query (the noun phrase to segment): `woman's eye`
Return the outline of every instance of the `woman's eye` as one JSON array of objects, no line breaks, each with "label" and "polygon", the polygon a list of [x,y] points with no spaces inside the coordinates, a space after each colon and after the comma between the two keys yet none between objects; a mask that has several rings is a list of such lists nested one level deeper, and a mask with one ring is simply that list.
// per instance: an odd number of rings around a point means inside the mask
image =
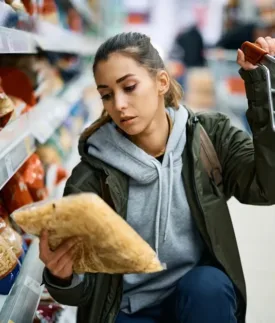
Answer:
[{"label": "woman's eye", "polygon": [[123,89],[127,92],[131,92],[136,88],[136,84],[128,87],[126,87]]},{"label": "woman's eye", "polygon": [[103,101],[106,101],[111,99],[111,94],[104,94],[106,95],[102,95],[101,98]]}]

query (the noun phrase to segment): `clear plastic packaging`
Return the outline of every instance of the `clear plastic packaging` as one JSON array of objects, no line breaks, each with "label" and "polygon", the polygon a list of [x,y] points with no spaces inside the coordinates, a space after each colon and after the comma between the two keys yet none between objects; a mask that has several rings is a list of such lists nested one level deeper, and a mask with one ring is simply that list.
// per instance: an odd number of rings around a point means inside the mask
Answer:
[{"label": "clear plastic packaging", "polygon": [[42,230],[45,229],[49,232],[49,244],[51,249],[54,250],[67,239],[73,237],[78,237],[82,239],[75,244],[76,249],[73,268],[76,273],[92,272],[111,273],[150,273],[163,270],[156,254],[150,246],[118,215],[96,194],[88,193],[83,193],[76,195],[72,195],[53,201],[38,202],[15,211],[12,215],[13,220],[27,233],[39,236]]},{"label": "clear plastic packaging", "polygon": [[20,235],[10,227],[6,225],[6,222],[0,217],[0,279],[6,276],[15,268],[18,263],[18,258],[22,255],[23,251],[22,246],[22,239]]},{"label": "clear plastic packaging", "polygon": [[10,227],[6,223],[1,217],[0,219],[0,294],[4,295],[8,294],[20,270],[21,264],[23,257],[22,239],[20,235]]}]

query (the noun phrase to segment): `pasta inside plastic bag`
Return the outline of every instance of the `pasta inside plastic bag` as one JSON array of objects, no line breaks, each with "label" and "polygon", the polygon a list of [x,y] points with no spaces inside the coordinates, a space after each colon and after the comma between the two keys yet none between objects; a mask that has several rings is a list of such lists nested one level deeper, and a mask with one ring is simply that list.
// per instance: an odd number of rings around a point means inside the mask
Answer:
[{"label": "pasta inside plastic bag", "polygon": [[22,239],[20,235],[11,228],[7,226],[4,220],[0,217],[0,279],[4,278],[10,273],[11,273],[18,263],[18,259],[22,254],[23,250],[22,249]]},{"label": "pasta inside plastic bag", "polygon": [[64,197],[58,200],[50,201],[38,202],[15,211],[12,215],[15,222],[27,233],[39,236],[42,229],[47,229],[49,233],[49,240],[50,248],[54,251],[66,238],[78,236],[82,238],[82,242],[77,245],[76,255],[74,261],[74,271],[77,273],[89,272],[94,273],[98,272],[103,273],[150,273],[163,270],[155,252],[135,231],[98,196],[92,193],[81,193],[81,194]]}]

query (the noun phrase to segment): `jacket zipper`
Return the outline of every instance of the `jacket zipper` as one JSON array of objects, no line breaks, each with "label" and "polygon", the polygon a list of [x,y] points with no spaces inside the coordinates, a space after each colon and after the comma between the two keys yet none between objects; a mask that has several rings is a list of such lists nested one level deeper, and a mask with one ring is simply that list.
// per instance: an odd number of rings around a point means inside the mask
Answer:
[{"label": "jacket zipper", "polygon": [[[191,151],[191,147],[189,143],[190,154],[192,158],[192,166],[193,174],[192,178],[193,184],[196,200],[197,202],[201,213],[204,214],[203,208],[202,208],[200,200],[197,189],[195,177],[195,166],[194,159],[193,155]],[[193,140],[194,131],[196,124],[199,121],[197,117],[196,116],[192,118],[192,138]]]},{"label": "jacket zipper", "polygon": [[[118,292],[116,292],[116,294],[110,307],[105,317],[104,322],[108,323],[108,319],[109,315],[111,312],[114,306],[116,300],[118,296]],[[115,322],[117,317],[119,313],[119,309],[114,317],[113,323]]]}]

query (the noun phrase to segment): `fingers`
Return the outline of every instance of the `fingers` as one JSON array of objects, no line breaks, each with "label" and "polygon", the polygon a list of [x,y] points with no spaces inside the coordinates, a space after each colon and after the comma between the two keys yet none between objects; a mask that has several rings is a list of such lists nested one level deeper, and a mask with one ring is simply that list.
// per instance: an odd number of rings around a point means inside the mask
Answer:
[{"label": "fingers", "polygon": [[55,263],[59,262],[59,260],[75,246],[77,246],[77,245],[80,240],[79,238],[70,238],[60,245],[52,254],[52,256],[50,260],[51,263]]},{"label": "fingers", "polygon": [[274,39],[270,37],[266,37],[266,40],[268,44],[269,48],[269,54],[273,56],[275,55],[275,39]]},{"label": "fingers", "polygon": [[49,262],[47,267],[53,275],[62,278],[67,278],[71,276],[72,274],[73,262],[74,256],[77,250],[78,249],[76,245],[74,245],[56,262],[52,261]]},{"label": "fingers", "polygon": [[255,43],[257,44],[263,49],[268,52],[269,52],[269,45],[266,39],[262,37],[259,37],[256,41]]},{"label": "fingers", "polygon": [[257,66],[247,61],[246,60],[244,52],[240,49],[238,49],[237,59],[237,63],[245,70],[252,70],[257,68]]},{"label": "fingers", "polygon": [[259,45],[260,45],[260,47],[266,51],[271,55],[274,56],[275,54],[275,39],[270,37],[266,37],[266,38],[261,37],[257,39],[255,43]]},{"label": "fingers", "polygon": [[238,49],[237,56],[237,61],[239,65],[244,62],[245,62],[245,56],[244,52],[240,49]]},{"label": "fingers", "polygon": [[45,230],[44,230],[41,232],[39,245],[40,255],[40,259],[45,263],[51,256],[51,251],[49,247],[48,234],[49,233]]}]

